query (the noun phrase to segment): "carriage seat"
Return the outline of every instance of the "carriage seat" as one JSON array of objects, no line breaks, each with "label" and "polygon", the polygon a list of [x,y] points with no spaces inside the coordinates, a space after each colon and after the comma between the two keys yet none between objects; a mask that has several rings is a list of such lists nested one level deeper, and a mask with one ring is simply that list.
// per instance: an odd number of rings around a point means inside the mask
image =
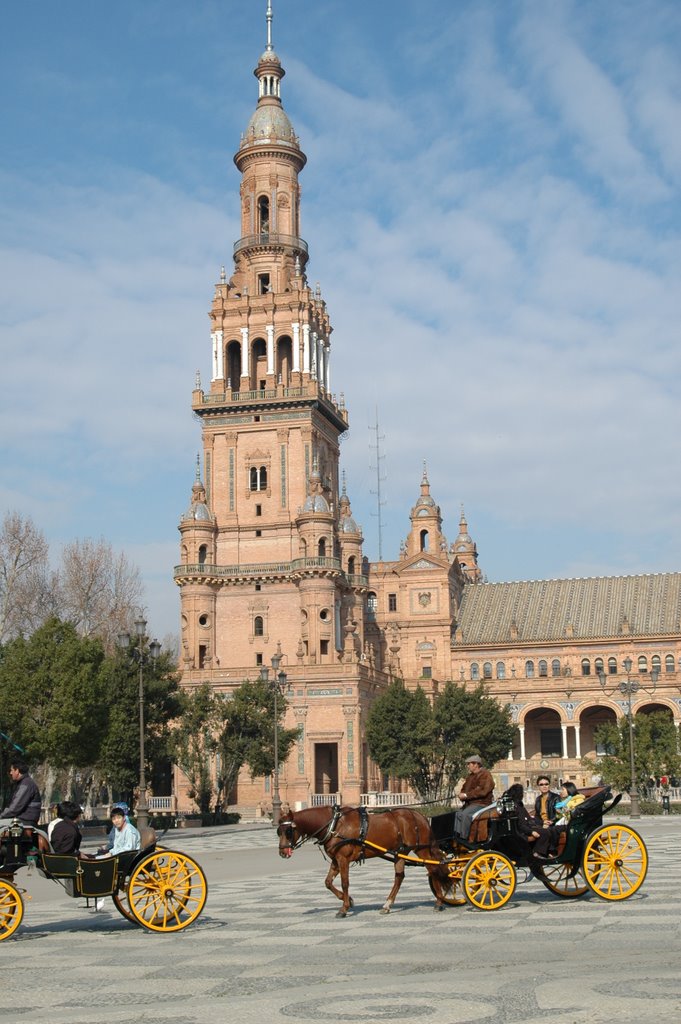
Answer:
[{"label": "carriage seat", "polygon": [[149,826],[139,829],[141,844],[141,850],[146,850],[147,848],[155,846],[157,841],[157,835],[155,829]]},{"label": "carriage seat", "polygon": [[490,831],[489,824],[491,820],[499,817],[499,813],[495,802],[491,804],[480,808],[473,816],[469,832],[468,843],[485,843],[490,837]]}]

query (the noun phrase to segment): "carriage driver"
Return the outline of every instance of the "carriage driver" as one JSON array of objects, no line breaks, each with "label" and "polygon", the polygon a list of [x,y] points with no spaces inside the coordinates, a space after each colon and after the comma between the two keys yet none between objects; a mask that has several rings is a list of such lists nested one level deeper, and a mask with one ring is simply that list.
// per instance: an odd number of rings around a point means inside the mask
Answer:
[{"label": "carriage driver", "polygon": [[28,765],[22,760],[14,758],[10,761],[9,770],[9,775],[14,785],[13,793],[7,806],[0,811],[0,823],[9,823],[16,818],[26,825],[37,825],[41,815],[41,798],[39,789],[29,773]]},{"label": "carriage driver", "polygon": [[468,839],[471,822],[475,813],[492,802],[494,786],[494,781],[490,772],[482,767],[482,758],[475,753],[466,759],[468,774],[458,795],[462,801],[463,805],[462,809],[456,812],[454,830],[455,835],[465,840]]}]

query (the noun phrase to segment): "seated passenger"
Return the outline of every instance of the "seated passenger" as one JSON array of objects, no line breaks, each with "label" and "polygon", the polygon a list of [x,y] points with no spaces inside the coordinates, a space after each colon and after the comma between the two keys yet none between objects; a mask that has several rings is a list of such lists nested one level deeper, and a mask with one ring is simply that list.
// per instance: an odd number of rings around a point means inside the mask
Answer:
[{"label": "seated passenger", "polygon": [[559,794],[551,790],[550,778],[546,775],[540,775],[537,780],[537,785],[539,792],[535,802],[535,816],[542,824],[546,822],[550,825],[555,823],[556,818],[559,816],[555,809],[557,803],[560,799]]},{"label": "seated passenger", "polygon": [[542,828],[540,837],[535,843],[533,854],[535,858],[545,861],[555,857],[559,840],[561,833],[566,832],[572,812],[586,798],[581,794],[579,794],[574,783],[568,781],[563,784],[560,791],[560,800],[556,805],[556,810],[561,816],[554,825],[546,825]]},{"label": "seated passenger", "polygon": [[513,784],[502,796],[509,799],[513,802],[515,811],[517,814],[517,827],[518,833],[529,841],[533,843],[539,838],[540,834],[539,826],[535,817],[529,814],[524,805],[524,787],[520,784]]},{"label": "seated passenger", "polygon": [[48,833],[53,851],[59,854],[78,854],[82,839],[82,835],[76,823],[82,812],[80,807],[77,803],[70,801],[63,801],[57,805],[57,819],[51,823],[48,829]]},{"label": "seated passenger", "polygon": [[132,825],[121,806],[114,806],[111,812],[111,816],[114,832],[114,836],[113,843],[109,851],[109,855],[115,855],[129,851],[135,851],[141,849],[141,839],[139,831]]},{"label": "seated passenger", "polygon": [[469,773],[462,786],[459,796],[463,803],[462,809],[456,812],[454,830],[454,834],[464,840],[468,839],[472,819],[477,812],[491,803],[493,798],[494,782],[491,773],[482,767],[482,760],[479,755],[472,755],[465,761]]}]

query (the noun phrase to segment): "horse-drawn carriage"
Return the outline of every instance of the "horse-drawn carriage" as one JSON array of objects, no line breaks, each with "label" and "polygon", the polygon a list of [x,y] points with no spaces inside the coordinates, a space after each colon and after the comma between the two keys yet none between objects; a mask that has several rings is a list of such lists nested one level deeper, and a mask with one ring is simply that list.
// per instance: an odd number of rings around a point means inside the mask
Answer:
[{"label": "horse-drawn carriage", "polygon": [[563,898],[577,898],[590,891],[606,900],[623,900],[633,895],[641,886],[646,876],[648,861],[645,844],[636,831],[625,824],[603,824],[603,816],[620,802],[621,794],[613,798],[609,787],[596,787],[582,792],[586,799],[573,810],[566,830],[560,836],[557,854],[554,858],[539,860],[533,855],[532,843],[518,830],[518,814],[513,802],[503,799],[474,819],[469,842],[463,843],[453,836],[453,812],[430,819],[436,841],[445,854],[444,866],[452,885],[444,901],[455,905],[467,902],[481,910],[494,910],[506,905],[516,889],[518,869],[525,869],[528,880],[533,877],[540,881],[554,894]]},{"label": "horse-drawn carriage", "polygon": [[207,884],[202,869],[193,859],[182,853],[157,847],[153,829],[142,830],[142,850],[92,859],[52,852],[47,835],[41,829],[15,821],[0,830],[0,941],[12,935],[20,925],[23,915],[22,890],[15,885],[15,874],[21,869],[35,867],[41,875],[60,884],[69,896],[86,899],[87,905],[110,895],[118,911],[129,921],[155,932],[177,932],[192,924],[202,912],[207,897]]},{"label": "horse-drawn carriage", "polygon": [[[310,838],[322,847],[331,862],[325,885],[344,903],[338,915],[344,917],[353,904],[348,891],[348,864],[376,856],[395,863],[395,882],[381,912],[389,912],[401,884],[407,863],[427,868],[429,885],[436,899],[436,908],[469,904],[481,910],[496,910],[508,903],[516,890],[518,870],[526,872],[524,880],[538,879],[557,897],[576,898],[590,891],[606,900],[623,900],[635,894],[645,879],[648,861],[645,843],[634,829],[624,824],[603,825],[603,816],[620,802],[620,795],[613,798],[609,786],[582,791],[586,799],[573,811],[566,831],[562,833],[556,858],[542,861],[533,856],[532,845],[518,827],[518,811],[513,802],[504,798],[475,816],[467,842],[454,835],[454,811],[427,819],[417,811],[401,808],[368,813],[366,808],[315,808],[289,814],[279,825],[279,854],[286,857]],[[332,883],[340,874],[342,889],[337,889]]]}]

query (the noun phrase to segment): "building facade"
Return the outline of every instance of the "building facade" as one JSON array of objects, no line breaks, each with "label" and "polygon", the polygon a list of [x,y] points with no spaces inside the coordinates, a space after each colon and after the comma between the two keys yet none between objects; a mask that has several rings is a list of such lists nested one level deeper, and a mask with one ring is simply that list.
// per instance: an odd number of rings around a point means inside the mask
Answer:
[{"label": "building facade", "polygon": [[[241,237],[235,241],[233,273],[219,276],[210,313],[211,381],[205,390],[197,373],[191,408],[201,422],[203,455],[197,464],[190,504],[180,523],[180,562],[173,572],[181,594],[181,665],[183,686],[207,684],[225,693],[268,668],[279,646],[290,686],[286,725],[298,728],[298,742],[281,772],[281,795],[293,805],[340,794],[349,803],[387,785],[367,753],[364,737],[367,710],[395,676],[435,694],[446,681],[485,682],[498,700],[510,704],[518,726],[517,743],[495,770],[502,778],[527,782],[540,770],[582,781],[581,756],[595,753],[593,729],[601,721],[624,714],[623,702],[606,696],[599,682],[599,668],[614,682],[620,677],[624,657],[631,656],[643,683],[658,666],[662,668],[654,698],[641,688],[635,710],[662,707],[681,721],[681,574],[498,584],[484,583],[463,510],[456,539],[449,545],[425,469],[403,546],[395,562],[368,563],[340,468],[340,438],[349,428],[348,410],[331,389],[331,319],[319,288],[311,289],[306,276],[308,245],[302,238],[299,177],[307,161],[281,101],[283,68],[271,42],[271,10],[267,13],[267,45],[254,72],[258,82],[258,101],[234,159],[240,177]],[[244,772],[233,800],[245,808],[268,800],[270,779],[253,780]]]}]

